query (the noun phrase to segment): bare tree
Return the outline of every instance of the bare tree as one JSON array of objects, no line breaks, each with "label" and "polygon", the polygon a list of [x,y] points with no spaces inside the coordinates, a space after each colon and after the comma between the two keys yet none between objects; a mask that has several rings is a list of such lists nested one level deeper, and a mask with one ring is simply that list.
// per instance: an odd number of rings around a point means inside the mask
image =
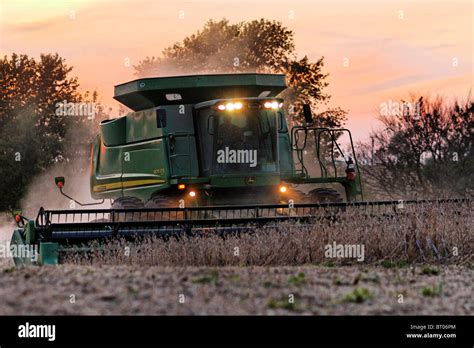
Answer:
[{"label": "bare tree", "polygon": [[400,105],[416,105],[415,108],[402,107],[394,112],[385,113],[378,116],[382,124],[382,130],[371,133],[371,141],[358,144],[358,156],[363,164],[363,172],[369,187],[377,195],[387,196],[392,198],[409,197],[421,197],[459,195],[469,194],[474,188],[474,160],[472,143],[474,131],[473,115],[474,104],[469,98],[463,103],[456,101],[450,104],[440,96],[434,99],[425,99],[421,97],[409,103],[402,101]]}]

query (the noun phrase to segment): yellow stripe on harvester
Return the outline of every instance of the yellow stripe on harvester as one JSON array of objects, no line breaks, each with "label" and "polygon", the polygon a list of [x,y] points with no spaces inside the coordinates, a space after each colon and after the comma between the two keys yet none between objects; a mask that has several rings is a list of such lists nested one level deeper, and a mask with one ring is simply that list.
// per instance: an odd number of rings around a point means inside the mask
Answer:
[{"label": "yellow stripe on harvester", "polygon": [[93,187],[93,191],[96,192],[100,192],[104,191],[109,190],[124,188],[137,186],[153,184],[158,184],[165,183],[165,180],[157,179],[144,179],[142,180],[133,180],[121,182],[116,182],[107,184],[97,185]]}]

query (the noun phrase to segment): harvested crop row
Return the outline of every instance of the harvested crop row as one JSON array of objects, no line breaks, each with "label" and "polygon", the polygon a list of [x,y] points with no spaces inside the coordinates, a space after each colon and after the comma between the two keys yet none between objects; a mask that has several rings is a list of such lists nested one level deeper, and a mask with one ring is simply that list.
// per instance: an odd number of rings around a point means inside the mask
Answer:
[{"label": "harvested crop row", "polygon": [[[93,264],[127,264],[177,266],[278,266],[329,263],[338,265],[363,263],[368,264],[393,261],[411,263],[435,262],[464,264],[473,256],[474,244],[472,231],[474,227],[471,208],[471,203],[460,206],[444,206],[433,204],[418,205],[416,211],[402,214],[378,216],[368,215],[361,209],[349,210],[340,214],[335,221],[320,220],[311,225],[295,225],[281,224],[274,228],[266,229],[256,228],[254,232],[223,237],[211,233],[196,237],[173,237],[166,240],[149,236],[138,243],[131,243],[124,240],[112,240],[105,246],[92,242],[93,251],[86,254],[69,253],[60,261],[68,263]],[[341,254],[333,250],[342,247],[346,253]]]}]

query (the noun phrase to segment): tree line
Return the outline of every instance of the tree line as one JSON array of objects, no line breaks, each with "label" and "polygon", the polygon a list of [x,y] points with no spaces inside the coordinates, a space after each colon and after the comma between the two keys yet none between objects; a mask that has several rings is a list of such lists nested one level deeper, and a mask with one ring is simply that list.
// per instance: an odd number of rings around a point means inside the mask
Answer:
[{"label": "tree line", "polygon": [[[87,174],[89,146],[98,129],[99,120],[111,117],[110,110],[105,110],[96,92],[79,93],[79,79],[71,73],[73,68],[67,65],[65,59],[56,54],[43,54],[37,59],[21,54],[14,53],[0,60],[0,178],[0,211],[17,207],[34,177],[54,165],[70,161],[83,161]],[[315,112],[315,125],[322,127],[342,127],[347,119],[347,112],[339,107],[328,108],[327,103],[331,96],[326,92],[328,74],[324,72],[324,57],[312,62],[307,56],[298,59],[295,52],[294,33],[279,22],[263,19],[233,24],[224,19],[219,21],[208,21],[202,29],[165,49],[157,56],[143,58],[134,68],[138,77],[161,76],[181,74],[254,72],[286,74],[289,88],[283,93],[289,124],[295,125],[303,123],[302,104],[310,104]],[[473,101],[451,104],[439,98],[432,100],[419,99],[422,112],[415,118],[407,114],[380,117],[383,131],[372,134],[372,141],[358,144],[357,149],[368,188],[374,195],[404,196],[431,194],[446,188],[445,182],[450,182],[454,192],[460,194],[473,189],[472,137],[474,128],[472,116]],[[94,119],[84,117],[72,117],[57,110],[67,110],[63,103],[91,103],[97,107]]]}]

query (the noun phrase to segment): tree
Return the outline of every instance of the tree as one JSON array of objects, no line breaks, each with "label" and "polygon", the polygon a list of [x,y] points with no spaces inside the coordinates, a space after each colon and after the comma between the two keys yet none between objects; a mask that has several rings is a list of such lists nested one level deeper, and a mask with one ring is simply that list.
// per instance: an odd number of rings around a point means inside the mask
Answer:
[{"label": "tree", "polygon": [[99,103],[98,117],[92,122],[85,117],[79,117],[68,115],[58,115],[58,107],[66,102],[74,105],[85,102],[98,103],[97,93],[81,95],[78,91],[79,84],[77,77],[69,77],[73,67],[66,66],[64,59],[57,54],[42,54],[38,61],[25,55],[12,54],[10,58],[6,56],[0,60],[0,82],[2,93],[0,93],[0,175],[3,179],[0,189],[0,210],[18,206],[19,201],[26,191],[28,185],[34,176],[57,163],[77,158],[79,154],[88,153],[89,145],[98,122],[104,113]]},{"label": "tree", "polygon": [[[228,20],[224,19],[220,21],[208,21],[201,30],[179,42],[165,49],[160,57],[147,57],[134,67],[137,76],[144,77],[183,74],[251,72],[270,73],[286,73],[289,87],[282,96],[286,99],[287,114],[291,117],[289,121],[290,125],[301,123],[302,119],[301,110],[304,103],[310,104],[315,111],[331,97],[323,91],[328,84],[325,80],[328,75],[322,72],[324,61],[323,57],[313,63],[306,56],[298,60],[295,55],[294,36],[293,32],[285,27],[279,22],[262,19],[234,24],[230,24]],[[341,126],[345,121],[346,112],[339,108],[327,110],[324,114],[319,113],[315,115],[316,123],[321,126]]]},{"label": "tree", "polygon": [[[372,134],[373,148],[371,143],[362,143],[358,144],[359,159],[366,164],[363,171],[374,191],[379,194],[383,194],[393,198],[408,197],[463,195],[474,189],[474,156],[472,144],[473,140],[474,123],[473,119],[474,103],[469,100],[463,103],[457,101],[450,106],[443,98],[439,97],[431,100],[422,98],[412,100],[409,105],[417,105],[416,113],[407,109],[387,115],[379,115],[384,129]],[[403,100],[400,105],[408,105]]]},{"label": "tree", "polygon": [[27,107],[19,111],[19,114],[14,121],[10,121],[5,124],[0,132],[0,175],[2,179],[0,187],[0,211],[10,208],[18,208],[18,203],[24,194],[29,183],[32,178],[41,171],[42,164],[40,160],[43,156],[41,142],[36,130],[35,125],[34,111],[31,108]]},{"label": "tree", "polygon": [[209,73],[248,72],[257,71],[262,72],[279,71],[285,67],[290,55],[294,52],[293,34],[279,23],[263,20],[230,24],[228,20],[224,19],[218,22],[210,20],[206,23],[202,30],[167,48],[163,51],[161,57],[148,57],[135,66],[136,74],[141,77],[145,76],[190,73]]}]

